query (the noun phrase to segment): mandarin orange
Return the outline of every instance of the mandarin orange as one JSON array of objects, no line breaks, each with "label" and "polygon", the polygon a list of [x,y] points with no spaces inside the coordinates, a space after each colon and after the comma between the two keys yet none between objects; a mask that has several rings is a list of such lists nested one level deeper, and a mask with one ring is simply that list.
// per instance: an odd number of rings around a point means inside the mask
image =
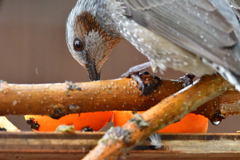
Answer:
[{"label": "mandarin orange", "polygon": [[[189,113],[180,121],[172,124],[158,131],[160,133],[206,133],[208,128],[208,119],[201,115],[197,115],[192,113]],[[120,126],[124,125],[127,121],[133,117],[133,113],[130,111],[114,111],[113,122],[115,127],[116,126]],[[141,114],[144,112],[139,112],[137,113]]]},{"label": "mandarin orange", "polygon": [[74,125],[74,130],[78,131],[83,129],[85,127],[89,127],[93,129],[94,131],[98,131],[106,125],[111,119],[113,112],[111,111],[107,111],[109,112],[97,112],[89,113],[73,114],[67,115],[58,119],[52,119],[52,118],[48,116],[32,115],[25,115],[25,119],[34,118],[34,119],[40,126],[38,127],[38,131],[55,131],[58,126],[61,125]]}]

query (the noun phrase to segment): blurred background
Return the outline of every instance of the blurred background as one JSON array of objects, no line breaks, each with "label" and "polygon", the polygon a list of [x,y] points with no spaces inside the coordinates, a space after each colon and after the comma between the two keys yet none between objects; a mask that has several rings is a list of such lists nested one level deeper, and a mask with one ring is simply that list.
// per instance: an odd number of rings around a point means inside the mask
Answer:
[{"label": "blurred background", "polygon": [[[65,40],[65,23],[69,13],[77,0],[9,0],[0,0],[0,79],[7,81],[9,83],[37,84],[38,83],[52,83],[63,82],[67,80],[77,82],[81,82],[88,81],[87,73],[71,56],[68,50]],[[102,80],[119,78],[118,77],[123,73],[127,71],[130,67],[147,61],[147,59],[132,46],[128,42],[124,40],[114,49],[109,58],[102,68],[101,77]],[[218,126],[213,126],[210,122],[208,132],[235,132],[240,129],[240,116],[230,116]],[[7,116],[20,130],[30,130],[30,128],[25,122],[22,116]],[[168,69],[163,75],[157,74],[158,76],[176,79],[185,74]],[[236,0],[238,3],[240,0]]]}]

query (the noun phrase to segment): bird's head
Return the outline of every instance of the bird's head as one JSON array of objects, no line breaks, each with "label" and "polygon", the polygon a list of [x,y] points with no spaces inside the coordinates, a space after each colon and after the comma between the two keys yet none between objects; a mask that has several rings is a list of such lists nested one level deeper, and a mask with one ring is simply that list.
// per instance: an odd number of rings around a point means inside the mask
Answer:
[{"label": "bird's head", "polygon": [[72,10],[68,18],[66,25],[66,39],[69,50],[76,61],[79,63],[87,70],[90,80],[100,80],[100,71],[102,66],[106,60],[113,48],[120,42],[121,38],[115,35],[111,35],[111,33],[107,33],[101,26],[98,22],[96,15],[98,4],[98,0],[78,0],[77,4]]}]

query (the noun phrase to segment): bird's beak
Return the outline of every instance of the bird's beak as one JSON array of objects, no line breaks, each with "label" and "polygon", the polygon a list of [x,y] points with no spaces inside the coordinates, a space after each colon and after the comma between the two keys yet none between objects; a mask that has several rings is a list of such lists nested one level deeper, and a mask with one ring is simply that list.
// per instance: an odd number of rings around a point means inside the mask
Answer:
[{"label": "bird's beak", "polygon": [[91,81],[100,80],[100,71],[99,73],[97,72],[95,63],[93,62],[94,63],[89,63],[86,67],[86,68],[88,72],[89,80]]}]

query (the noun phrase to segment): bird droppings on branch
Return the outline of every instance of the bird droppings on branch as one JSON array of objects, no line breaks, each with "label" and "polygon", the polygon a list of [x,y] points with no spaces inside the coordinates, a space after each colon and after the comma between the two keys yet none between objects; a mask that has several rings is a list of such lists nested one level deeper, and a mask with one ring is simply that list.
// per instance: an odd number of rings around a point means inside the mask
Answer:
[{"label": "bird droppings on branch", "polygon": [[146,122],[140,114],[136,113],[132,116],[134,117],[128,121],[128,123],[133,122],[140,128],[142,129],[147,127],[151,124],[147,122]]},{"label": "bird droppings on branch", "polygon": [[132,133],[127,130],[121,127],[111,127],[98,142],[98,144],[101,144],[108,145],[107,143],[110,139],[115,145],[116,143],[116,141],[120,141],[121,140],[126,143],[129,143],[131,134]]}]

